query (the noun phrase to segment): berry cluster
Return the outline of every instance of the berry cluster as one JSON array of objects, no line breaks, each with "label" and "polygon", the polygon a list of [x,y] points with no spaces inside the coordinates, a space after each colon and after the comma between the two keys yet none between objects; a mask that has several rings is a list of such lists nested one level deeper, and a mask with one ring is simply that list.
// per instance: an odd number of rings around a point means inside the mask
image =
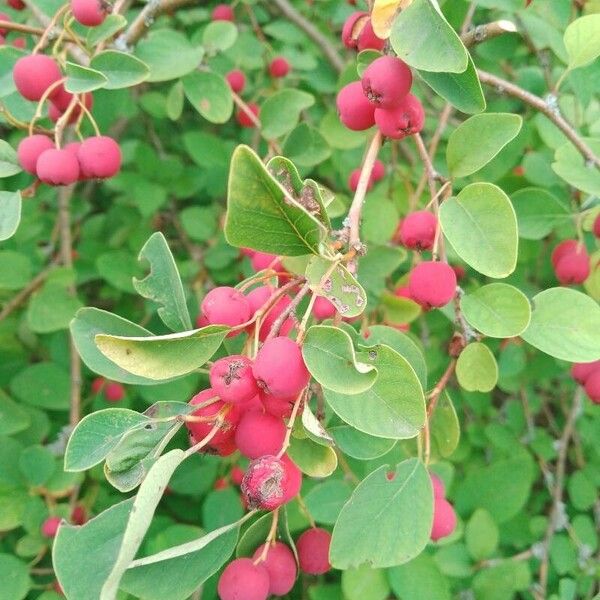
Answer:
[{"label": "berry cluster", "polygon": [[559,243],[554,249],[551,256],[551,261],[558,281],[563,285],[571,285],[583,283],[589,276],[591,271],[590,264],[590,257],[584,245],[576,240],[570,239]]},{"label": "berry cluster", "polygon": [[600,404],[600,360],[589,363],[577,363],[572,366],[571,371],[571,375],[574,380],[584,388],[587,395],[593,403]]}]

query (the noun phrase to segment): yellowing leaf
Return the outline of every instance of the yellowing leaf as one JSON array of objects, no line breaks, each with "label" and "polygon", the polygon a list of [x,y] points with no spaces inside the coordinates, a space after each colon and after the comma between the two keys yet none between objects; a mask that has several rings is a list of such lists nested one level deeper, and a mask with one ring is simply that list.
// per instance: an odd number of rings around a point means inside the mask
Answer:
[{"label": "yellowing leaf", "polygon": [[392,23],[397,13],[411,4],[413,0],[375,0],[371,15],[371,21],[374,32],[380,39],[387,39],[390,35]]}]

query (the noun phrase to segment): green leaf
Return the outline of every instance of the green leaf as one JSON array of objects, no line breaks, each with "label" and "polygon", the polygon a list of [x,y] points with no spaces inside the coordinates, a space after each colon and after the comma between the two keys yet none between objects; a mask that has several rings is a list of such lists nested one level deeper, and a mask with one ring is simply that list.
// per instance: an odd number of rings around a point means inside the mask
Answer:
[{"label": "green leaf", "polygon": [[26,429],[31,424],[31,418],[26,410],[13,400],[2,390],[0,390],[0,435],[10,435]]},{"label": "green leaf", "polygon": [[166,101],[166,111],[168,118],[174,121],[179,119],[183,111],[185,94],[184,93],[183,83],[179,80],[170,89]]},{"label": "green leaf", "polygon": [[600,358],[600,306],[590,297],[580,292],[563,287],[559,287],[542,291],[532,298],[533,310],[530,324],[521,336],[528,343],[551,356],[571,362],[591,362]]},{"label": "green leaf", "polygon": [[125,28],[127,24],[127,19],[123,16],[119,14],[108,14],[101,25],[89,29],[87,35],[87,43],[91,48],[99,44],[99,43],[112,37],[119,31]]},{"label": "green leaf", "polygon": [[345,599],[350,600],[386,600],[390,592],[390,587],[386,576],[386,572],[382,569],[373,569],[366,565],[359,566],[361,567],[352,568],[342,572],[341,583]]},{"label": "green leaf", "polygon": [[31,486],[40,486],[46,483],[55,470],[56,464],[54,456],[48,449],[42,446],[37,445],[35,446],[30,446],[24,449],[20,456],[19,467],[24,476]]},{"label": "green leaf", "polygon": [[146,80],[150,75],[149,67],[141,60],[130,54],[113,50],[109,50],[100,53],[93,57],[90,65],[105,76],[107,82],[104,87],[107,89],[120,89],[134,86]]},{"label": "green leaf", "polygon": [[414,0],[411,4],[402,10],[394,20],[390,37],[390,43],[396,54],[410,66],[424,71],[462,73],[468,68],[468,53],[457,34],[431,0]]},{"label": "green leaf", "polygon": [[90,67],[86,67],[73,63],[67,61],[65,71],[67,78],[64,86],[67,91],[73,94],[78,94],[88,92],[102,88],[106,86],[108,81],[107,77],[99,71]]},{"label": "green leaf", "polygon": [[10,387],[13,396],[25,403],[48,410],[67,410],[70,405],[70,378],[68,372],[56,363],[50,362],[38,362],[23,369],[11,380]]},{"label": "green leaf", "polygon": [[337,456],[333,448],[317,443],[308,437],[300,439],[292,436],[290,442],[287,452],[292,460],[298,467],[301,471],[311,477],[324,478],[328,477],[334,472],[337,467],[338,461]]},{"label": "green leaf", "polygon": [[259,545],[263,544],[268,535],[272,522],[272,516],[269,514],[264,514],[253,522],[245,529],[240,537],[236,550],[236,557],[251,557]]},{"label": "green leaf", "polygon": [[66,284],[56,281],[49,281],[37,292],[32,294],[27,311],[27,319],[30,329],[37,333],[48,333],[61,330],[68,329],[70,322],[82,304],[77,297],[73,295]]},{"label": "green leaf", "polygon": [[530,187],[519,190],[512,194],[511,201],[515,210],[518,226],[519,237],[532,240],[539,240],[550,234],[554,228],[570,219],[568,211],[558,198],[543,188]]},{"label": "green leaf", "polygon": [[[3,140],[0,140],[0,178],[9,177],[22,171],[17,158],[17,153],[9,143]],[[8,192],[2,192],[2,194],[8,194]]]},{"label": "green leaf", "polygon": [[366,308],[367,300],[366,294],[363,288],[345,266],[338,264],[334,265],[331,261],[319,256],[313,256],[308,264],[305,275],[314,293],[328,299],[342,316],[351,318],[362,314]]},{"label": "green leaf", "polygon": [[78,311],[70,326],[72,336],[78,352],[84,363],[93,371],[111,380],[138,385],[154,385],[155,381],[151,379],[134,375],[117,365],[102,354],[95,344],[95,335],[102,334],[137,337],[144,336],[152,336],[151,332],[129,321],[111,313],[94,308],[83,308]]},{"label": "green leaf", "polygon": [[230,118],[233,111],[233,101],[230,88],[224,78],[217,74],[209,71],[196,71],[185,76],[182,80],[185,96],[196,110],[206,119],[212,123],[222,124],[226,122]]},{"label": "green leaf", "polygon": [[388,477],[389,466],[384,465],[369,474],[355,489],[350,499],[344,506],[334,527],[330,551],[330,561],[335,568],[346,569],[359,566],[366,563],[375,568],[391,567],[407,562],[419,554],[429,541],[433,516],[433,496],[430,478],[423,464],[417,459],[411,458],[397,465],[392,479]]},{"label": "green leaf", "polygon": [[206,51],[212,54],[225,51],[234,45],[238,36],[238,31],[236,25],[228,21],[211,21],[204,30],[202,38]]},{"label": "green leaf", "polygon": [[467,524],[465,530],[465,539],[468,551],[474,560],[479,561],[487,558],[493,555],[497,548],[499,541],[499,531],[495,522],[489,513],[484,509],[477,509],[473,514]]},{"label": "green leaf", "polygon": [[312,376],[324,387],[333,391],[348,394],[364,392],[372,386],[377,376],[377,369],[371,364],[365,364],[357,361],[350,336],[345,332],[335,327],[314,325],[308,329],[303,345],[302,351],[305,362]]},{"label": "green leaf", "polygon": [[32,586],[32,582],[29,575],[29,570],[27,565],[14,556],[2,553],[0,556],[0,577],[2,581],[2,596],[4,600],[23,600],[27,595]]},{"label": "green leaf", "polygon": [[312,440],[316,443],[327,446],[333,446],[334,442],[331,436],[312,412],[310,406],[306,405],[303,409],[301,419],[302,425],[304,429],[304,433]]},{"label": "green leaf", "polygon": [[576,19],[568,25],[564,33],[564,42],[567,52],[569,60],[568,65],[569,69],[575,69],[586,65],[597,59],[600,55],[600,14],[589,14]]},{"label": "green leaf", "polygon": [[149,67],[150,71],[148,81],[153,82],[166,81],[180,78],[196,69],[204,54],[204,49],[200,46],[193,46],[183,34],[171,29],[161,29],[151,30],[149,34],[136,45],[135,55]]},{"label": "green leaf", "polygon": [[96,334],[95,341],[98,349],[109,359],[128,372],[155,381],[163,381],[190,373],[202,365],[213,356],[230,329],[223,326],[209,326],[203,328],[181,333],[149,337],[128,337],[103,334]]},{"label": "green leaf", "polygon": [[420,316],[422,310],[419,304],[409,298],[399,297],[392,293],[386,290],[383,293],[380,299],[385,316],[385,322],[391,324],[403,324],[412,322]]},{"label": "green leaf", "polygon": [[441,571],[433,557],[424,552],[409,562],[388,570],[388,577],[392,590],[396,595],[404,600],[451,600],[452,597],[448,581]]},{"label": "green leaf", "polygon": [[331,155],[331,150],[329,145],[323,136],[318,130],[306,123],[299,123],[291,132],[285,140],[282,150],[285,155],[292,161],[299,166],[308,168],[313,167],[327,160]]},{"label": "green leaf", "polygon": [[336,446],[345,454],[358,460],[371,460],[387,454],[396,444],[398,440],[371,436],[347,425],[337,425],[327,428],[335,441]]},{"label": "green leaf", "polygon": [[477,289],[473,292],[462,296],[460,304],[463,315],[470,325],[488,337],[505,338],[518,336],[526,329],[529,324],[531,316],[531,309],[528,298],[518,289],[510,285],[502,283],[493,283]]},{"label": "green leaf", "polygon": [[139,261],[146,260],[150,265],[150,273],[143,279],[133,278],[133,286],[140,295],[161,305],[157,312],[163,322],[173,331],[185,331],[193,329],[187,306],[181,278],[174,259],[164,235],[156,231],[148,240],[142,248],[138,257]]},{"label": "green leaf", "polygon": [[268,171],[254,151],[243,145],[237,147],[232,158],[229,179],[227,216],[225,226],[225,236],[230,244],[237,247],[249,247],[259,251],[288,256],[296,256],[319,253],[319,245],[325,234],[325,229],[322,224],[294,199],[289,194]]},{"label": "green leaf", "polygon": [[408,361],[395,351],[384,345],[378,345],[358,354],[358,359],[376,367],[378,371],[378,378],[370,389],[360,394],[347,395],[324,389],[325,399],[342,420],[363,432],[374,436],[395,439],[402,439],[415,437],[424,423],[425,417],[424,393],[418,378]]},{"label": "green leaf", "polygon": [[0,242],[9,239],[16,231],[21,218],[21,196],[20,192],[12,192],[0,191]]},{"label": "green leaf", "polygon": [[459,356],[456,366],[456,373],[458,381],[461,387],[468,391],[472,391],[487,392],[492,390],[496,385],[498,378],[498,367],[493,354],[485,344],[478,342],[472,342],[466,346]]},{"label": "green leaf", "polygon": [[486,106],[486,102],[478,76],[471,56],[469,54],[467,69],[461,73],[453,73],[443,72],[439,73],[423,71],[419,71],[420,77],[436,92],[460,111],[469,114],[479,113],[485,110]]},{"label": "green leaf", "polygon": [[446,458],[451,456],[458,446],[460,438],[460,423],[450,396],[445,389],[440,396],[430,421],[430,431],[431,455],[435,458]]},{"label": "green leaf", "polygon": [[511,141],[518,135],[522,125],[522,119],[519,115],[506,113],[487,113],[473,116],[462,123],[453,131],[449,138],[446,153],[446,158],[449,169],[453,177],[464,177],[476,172],[488,163]]},{"label": "green leaf", "polygon": [[512,273],[516,265],[518,244],[517,223],[515,213],[509,199],[501,189],[489,183],[474,183],[465,187],[458,195],[443,202],[440,209],[440,221],[444,234],[458,255],[468,264],[482,274],[495,278],[503,278]]},{"label": "green leaf", "polygon": [[352,492],[350,485],[342,481],[330,479],[320,483],[311,488],[307,494],[303,498],[309,513],[318,524],[334,525],[342,508],[350,497]]},{"label": "green leaf", "polygon": [[[587,164],[585,159],[575,147],[571,143],[566,143],[555,151],[555,162],[551,165],[554,172],[571,185],[587,193],[600,196],[600,170]],[[600,140],[589,138],[582,138],[584,142],[588,145],[597,156],[600,154]]]},{"label": "green leaf", "polygon": [[298,89],[283,89],[269,97],[264,103],[261,108],[260,116],[261,124],[261,131],[264,137],[268,139],[276,139],[292,131],[298,122],[301,112],[314,104],[314,96]]}]

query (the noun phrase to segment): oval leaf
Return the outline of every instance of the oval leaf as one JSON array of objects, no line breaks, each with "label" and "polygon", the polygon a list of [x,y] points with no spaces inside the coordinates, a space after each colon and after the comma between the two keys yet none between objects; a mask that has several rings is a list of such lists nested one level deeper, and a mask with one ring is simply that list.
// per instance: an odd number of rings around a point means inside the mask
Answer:
[{"label": "oval leaf", "polygon": [[456,373],[459,384],[465,390],[469,391],[490,392],[495,386],[498,379],[498,367],[494,356],[490,350],[486,345],[479,342],[473,342],[466,346],[459,356],[456,366]]},{"label": "oval leaf", "polygon": [[314,98],[311,94],[295,89],[284,89],[274,94],[267,99],[262,106],[260,114],[261,126],[261,131],[264,137],[268,139],[274,139],[282,136],[293,130],[299,119],[301,112],[314,104]]},{"label": "oval leaf", "polygon": [[105,89],[120,89],[134,86],[146,80],[150,74],[149,68],[144,62],[132,55],[127,53],[111,50],[95,55],[90,64],[92,67],[103,74],[107,81]]},{"label": "oval leaf", "polygon": [[567,52],[569,60],[569,69],[573,69],[584,66],[592,62],[600,56],[600,14],[591,14],[580,17],[569,24],[564,33],[564,42]]},{"label": "oval leaf", "polygon": [[518,226],[519,237],[532,240],[540,240],[548,235],[559,225],[571,218],[567,210],[555,196],[543,188],[528,187],[517,191],[510,197],[515,210]]},{"label": "oval leaf", "polygon": [[231,89],[223,77],[212,72],[206,71],[196,71],[185,76],[182,80],[185,95],[194,108],[206,119],[211,122],[220,124],[225,123],[229,119],[233,111],[233,101],[231,93]]},{"label": "oval leaf", "polygon": [[74,63],[66,62],[66,70],[67,79],[64,85],[67,91],[73,94],[88,92],[101,88],[106,87],[108,80],[106,76],[99,71],[92,68],[84,67]]},{"label": "oval leaf", "polygon": [[21,196],[20,192],[12,192],[0,191],[0,242],[9,239],[15,233],[19,224],[21,216]]}]

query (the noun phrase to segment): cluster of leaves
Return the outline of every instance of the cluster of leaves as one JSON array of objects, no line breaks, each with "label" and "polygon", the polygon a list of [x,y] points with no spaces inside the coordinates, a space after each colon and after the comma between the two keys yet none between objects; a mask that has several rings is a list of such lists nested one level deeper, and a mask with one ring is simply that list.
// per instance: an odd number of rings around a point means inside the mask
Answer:
[{"label": "cluster of leaves", "polygon": [[[202,598],[214,598],[218,572],[232,556],[250,556],[269,532],[270,516],[244,512],[236,488],[212,489],[237,461],[190,452],[181,424],[191,395],[208,386],[203,364],[241,348],[223,327],[192,328],[201,298],[213,285],[235,285],[254,274],[240,247],[281,255],[287,271],[305,277],[314,293],[329,298],[358,324],[313,324],[306,332],[302,353],[319,391],[296,424],[288,453],[306,475],[301,496],[283,509],[278,532],[286,542],[313,522],[333,530],[331,575],[308,583],[310,600],[446,599],[468,589],[479,599],[535,597],[541,580],[549,598],[593,598],[598,576],[599,411],[583,399],[568,374],[568,362],[588,362],[600,358],[600,269],[595,270],[580,291],[556,286],[548,252],[560,239],[582,236],[596,262],[600,256],[590,231],[599,206],[600,176],[550,119],[519,100],[483,90],[476,69],[509,75],[523,90],[547,98],[600,155],[599,53],[600,21],[597,4],[588,1],[582,18],[568,2],[479,0],[471,19],[476,25],[510,19],[519,28],[467,49],[458,34],[470,8],[468,2],[375,2],[374,27],[389,31],[391,48],[415,70],[417,92],[426,107],[425,142],[433,134],[447,101],[455,111],[432,159],[435,170],[451,183],[453,194],[441,203],[439,217],[450,261],[467,269],[457,304],[429,313],[392,291],[405,281],[413,256],[392,241],[400,216],[431,201],[428,193],[416,196],[422,169],[414,143],[386,144],[379,155],[388,168],[388,176],[369,193],[362,212],[361,239],[368,245],[355,277],[332,245],[332,232],[343,230],[350,199],[344,186],[349,172],[360,164],[370,133],[345,131],[334,111],[338,87],[356,78],[379,53],[364,51],[339,73],[307,33],[278,12],[278,4],[246,1],[236,7],[238,22],[210,22],[210,7],[188,7],[158,18],[142,40],[127,48],[128,27],[136,13],[110,16],[100,28],[74,28],[90,50],[108,44],[87,66],[68,62],[66,88],[73,92],[95,92],[93,115],[102,130],[119,132],[124,155],[123,172],[104,184],[87,183],[75,189],[70,204],[74,255],[65,262],[58,192],[41,187],[32,198],[20,198],[32,180],[19,169],[13,149],[22,134],[3,125],[7,140],[0,142],[0,301],[0,571],[7,600],[60,598],[52,588],[56,573],[68,598],[187,598],[202,586]],[[419,444],[427,423],[429,468],[443,479],[460,518],[456,533],[439,543],[428,545],[432,514],[431,487]],[[36,108],[15,93],[10,72],[21,51],[0,47],[0,116],[27,123]],[[260,103],[260,128],[241,129],[232,117],[237,102],[223,76],[233,68],[243,69],[249,81],[243,97]],[[353,8],[339,1],[323,0],[310,6],[294,1],[292,9],[311,17],[322,31],[339,30]],[[49,514],[69,518],[75,502],[97,517],[81,527],[63,524],[52,550],[40,527]],[[449,366],[448,343],[457,331],[467,344],[456,360],[456,377],[439,393],[433,415],[427,415],[427,398]],[[96,374],[126,385],[126,398],[115,409],[89,385]],[[284,81],[271,81],[265,67],[275,54],[283,54],[293,67]],[[73,402],[80,393],[85,416],[72,434]],[[46,0],[30,4],[51,17],[60,5]],[[411,323],[409,334],[391,327]],[[342,45],[329,35],[334,51]],[[74,365],[81,356],[82,376]]]}]

